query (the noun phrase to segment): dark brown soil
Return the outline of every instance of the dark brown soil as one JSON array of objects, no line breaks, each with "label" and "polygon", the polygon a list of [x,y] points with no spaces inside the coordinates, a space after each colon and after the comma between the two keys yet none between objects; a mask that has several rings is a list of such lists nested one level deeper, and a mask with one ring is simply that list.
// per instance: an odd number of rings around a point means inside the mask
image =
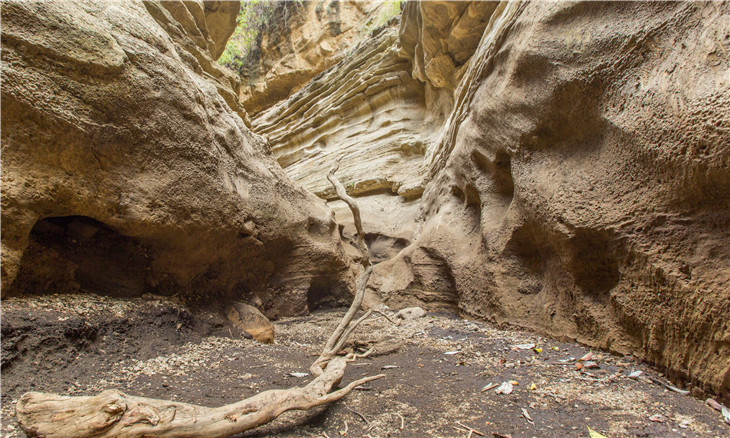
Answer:
[{"label": "dark brown soil", "polygon": [[[341,436],[466,437],[469,433],[455,429],[461,423],[492,437],[494,433],[523,437],[588,437],[587,426],[609,437],[729,437],[730,427],[722,422],[721,415],[697,399],[670,391],[660,384],[664,376],[632,358],[593,351],[597,369],[577,371],[574,359],[589,353],[586,348],[517,331],[499,330],[484,323],[462,320],[453,314],[430,315],[395,326],[381,316],[366,321],[354,336],[359,342],[376,341],[386,336],[401,347],[394,352],[356,361],[348,367],[345,382],[360,376],[384,373],[388,376],[369,384],[334,404],[303,413],[287,413],[274,422],[243,437],[281,436],[286,437]],[[326,338],[343,314],[343,310],[329,310],[276,322],[277,342],[267,346],[246,338],[220,316],[203,310],[194,312],[170,299],[156,298],[115,299],[88,295],[58,295],[9,299],[2,302],[2,431],[4,437],[23,437],[12,415],[15,403],[22,393],[32,390],[84,396],[115,387],[132,394],[215,406],[232,402],[264,390],[304,384],[310,377],[295,378],[287,373],[306,372]],[[511,395],[496,394],[494,389],[482,392],[487,383],[518,382]],[[540,351],[512,347],[533,342]],[[638,379],[626,377],[633,370],[644,371]],[[535,424],[523,417],[523,408]]]}]

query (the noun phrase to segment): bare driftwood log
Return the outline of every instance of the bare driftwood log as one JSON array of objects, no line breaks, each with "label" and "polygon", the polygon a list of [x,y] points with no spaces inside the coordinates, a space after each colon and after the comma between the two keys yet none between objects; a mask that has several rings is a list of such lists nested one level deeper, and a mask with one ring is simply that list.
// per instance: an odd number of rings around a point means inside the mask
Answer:
[{"label": "bare driftwood log", "polygon": [[340,197],[348,204],[354,215],[364,270],[357,282],[356,291],[351,306],[327,342],[320,356],[310,368],[314,380],[302,387],[266,391],[244,400],[217,408],[212,408],[177,402],[127,395],[116,390],[105,391],[95,396],[78,396],[74,397],[30,391],[21,397],[16,406],[16,418],[27,435],[52,438],[81,437],[117,437],[121,438],[142,437],[226,437],[249,430],[269,422],[288,410],[305,410],[341,399],[357,386],[384,376],[378,375],[359,379],[340,389],[330,392],[342,379],[348,362],[369,355],[370,351],[361,355],[351,353],[345,356],[336,355],[356,326],[370,315],[370,310],[356,321],[352,322],[362,303],[366,285],[372,270],[369,260],[369,252],[364,240],[359,208],[334,175],[340,165],[338,160],[327,175]]}]

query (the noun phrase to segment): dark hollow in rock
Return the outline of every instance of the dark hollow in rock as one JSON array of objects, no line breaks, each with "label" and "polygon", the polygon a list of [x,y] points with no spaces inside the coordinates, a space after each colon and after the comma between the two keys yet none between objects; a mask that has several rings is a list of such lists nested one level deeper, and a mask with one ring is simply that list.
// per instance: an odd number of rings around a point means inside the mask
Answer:
[{"label": "dark hollow in rock", "polygon": [[31,231],[29,246],[23,256],[18,277],[12,285],[12,291],[16,293],[35,294],[85,292],[118,297],[135,297],[151,291],[150,273],[150,258],[148,249],[133,238],[121,234],[100,221],[84,216],[66,216],[64,217],[50,217],[38,221]]}]

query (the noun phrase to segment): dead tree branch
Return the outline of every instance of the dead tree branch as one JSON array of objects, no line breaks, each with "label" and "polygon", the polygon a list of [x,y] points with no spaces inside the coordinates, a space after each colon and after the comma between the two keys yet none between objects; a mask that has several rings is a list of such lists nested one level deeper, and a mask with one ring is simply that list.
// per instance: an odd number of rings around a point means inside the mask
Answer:
[{"label": "dead tree branch", "polygon": [[364,270],[358,279],[354,298],[348,311],[326,343],[324,350],[318,359],[314,362],[310,368],[311,375],[318,376],[323,372],[322,366],[335,356],[353,330],[363,321],[373,313],[369,311],[358,320],[352,323],[356,313],[360,310],[369,278],[372,272],[372,266],[369,259],[369,251],[365,242],[365,235],[363,230],[359,206],[347,193],[345,188],[334,174],[339,168],[339,159],[334,162],[327,176],[337,194],[349,207],[353,214],[354,223],[358,234],[358,245],[361,255],[361,260]]},{"label": "dead tree branch", "polygon": [[348,362],[367,356],[370,352],[360,355],[352,353],[345,356],[337,356],[338,351],[355,328],[373,312],[368,311],[356,321],[352,322],[361,306],[367,282],[372,271],[357,204],[346,192],[344,187],[334,175],[339,166],[338,160],[327,176],[340,197],[352,210],[358,234],[358,243],[362,256],[361,260],[364,270],[358,279],[352,305],[327,342],[321,354],[310,368],[315,380],[302,387],[266,391],[239,402],[216,408],[128,395],[116,390],[105,391],[95,396],[80,396],[74,397],[35,392],[23,394],[16,407],[16,416],[20,425],[28,435],[52,438],[79,437],[117,437],[121,438],[144,437],[226,437],[249,430],[269,422],[288,410],[305,410],[338,400],[360,385],[385,376],[381,375],[366,377],[352,382],[343,388],[330,392],[342,379]]}]

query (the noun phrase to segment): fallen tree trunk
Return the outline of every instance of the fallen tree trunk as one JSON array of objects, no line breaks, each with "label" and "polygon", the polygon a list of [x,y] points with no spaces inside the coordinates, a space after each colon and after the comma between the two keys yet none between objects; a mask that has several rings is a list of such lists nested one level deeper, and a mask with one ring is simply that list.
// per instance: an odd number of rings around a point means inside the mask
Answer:
[{"label": "fallen tree trunk", "polygon": [[354,318],[362,303],[366,285],[372,269],[361,223],[359,208],[334,175],[339,166],[337,161],[327,176],[338,194],[350,207],[354,215],[364,270],[358,279],[354,299],[349,309],[327,342],[321,354],[310,369],[315,379],[306,386],[266,391],[239,402],[216,408],[128,395],[116,390],[105,391],[95,396],[67,396],[29,391],[21,397],[16,407],[16,417],[20,425],[29,436],[54,438],[79,437],[117,437],[121,438],[144,437],[226,437],[249,430],[273,420],[288,410],[307,410],[342,398],[358,385],[383,377],[379,375],[359,379],[340,389],[330,392],[342,379],[348,362],[370,354],[337,356],[338,351],[357,325],[370,315],[370,311],[353,323]]},{"label": "fallen tree trunk", "polygon": [[211,408],[189,404],[127,395],[115,390],[109,390],[95,396],[73,397],[31,392],[23,395],[17,405],[16,414],[21,426],[29,436],[56,437],[227,437],[256,427],[269,422],[288,410],[305,410],[340,399],[356,386],[383,376],[367,377],[353,382],[343,388],[330,393],[330,389],[341,381],[349,357],[337,357],[329,361],[323,373],[306,386],[266,391],[236,403],[216,408]]}]

